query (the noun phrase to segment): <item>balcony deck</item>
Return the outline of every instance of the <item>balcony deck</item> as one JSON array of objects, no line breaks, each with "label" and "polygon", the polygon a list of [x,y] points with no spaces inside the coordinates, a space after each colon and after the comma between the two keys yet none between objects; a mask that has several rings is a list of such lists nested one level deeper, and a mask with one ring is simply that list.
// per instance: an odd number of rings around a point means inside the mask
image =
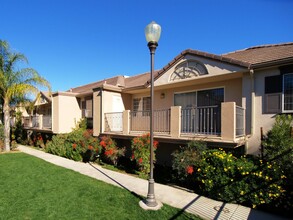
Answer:
[{"label": "balcony deck", "polygon": [[[189,108],[183,109],[179,106],[173,106],[169,109],[158,110],[154,110],[154,136],[163,140],[175,142],[179,142],[196,139],[220,143],[243,145],[245,141],[245,109],[236,105],[235,103],[222,103],[222,106],[210,106]],[[104,114],[104,131],[101,133],[123,137],[124,136],[137,136],[149,132],[150,120],[150,111],[133,111],[127,110],[123,112],[113,112]]]}]

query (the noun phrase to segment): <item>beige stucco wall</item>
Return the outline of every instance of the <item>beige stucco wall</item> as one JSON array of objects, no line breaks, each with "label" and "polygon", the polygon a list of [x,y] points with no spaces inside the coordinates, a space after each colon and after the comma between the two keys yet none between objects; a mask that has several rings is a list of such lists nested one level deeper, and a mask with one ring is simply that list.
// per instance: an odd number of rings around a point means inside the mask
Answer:
[{"label": "beige stucco wall", "polygon": [[60,94],[58,93],[53,95],[52,106],[52,116],[53,120],[52,123],[52,127],[53,133],[66,133],[71,132],[73,128],[75,128],[76,124],[80,121],[81,117],[81,110],[77,99],[74,95],[66,94]]},{"label": "beige stucco wall", "polygon": [[254,120],[251,120],[252,115],[251,102],[251,76],[247,73],[243,79],[243,102],[247,109],[246,113],[247,117],[246,118],[246,122],[247,134],[252,134],[248,140],[247,153],[252,154],[258,154],[259,152],[261,141],[260,129],[262,127],[265,134],[271,129],[275,119],[276,114],[269,114],[265,113],[264,105],[265,105],[264,101],[265,89],[265,77],[267,76],[280,75],[279,69],[275,68],[273,69],[268,69],[256,71],[254,73],[254,84],[255,96],[254,107],[255,105],[254,112]]},{"label": "beige stucco wall", "polygon": [[101,105],[100,107],[102,92],[99,90],[95,90],[93,93],[93,134],[94,136],[98,136],[100,133],[101,126],[100,125]]},{"label": "beige stucco wall", "polygon": [[[174,94],[178,93],[187,92],[217,88],[224,88],[224,101],[227,102],[236,102],[236,105],[241,106],[242,106],[242,80],[241,78],[238,78],[227,81],[212,82],[203,84],[191,85],[186,86],[183,82],[181,87],[158,90],[155,91],[155,102],[154,100],[155,109],[161,109],[170,108],[173,104],[174,106]],[[137,94],[133,96],[133,98],[143,96],[149,96],[149,93],[145,93],[143,94]],[[161,93],[165,93],[165,98],[161,98]]]},{"label": "beige stucco wall", "polygon": [[[125,110],[130,110],[132,101],[131,96],[132,95],[126,94],[121,94],[120,92],[104,90],[102,92],[99,90],[93,92],[93,132],[95,136],[99,135],[102,130],[103,133],[104,129],[104,114],[110,112],[122,112]],[[101,102],[102,104],[102,109],[101,106]]]}]

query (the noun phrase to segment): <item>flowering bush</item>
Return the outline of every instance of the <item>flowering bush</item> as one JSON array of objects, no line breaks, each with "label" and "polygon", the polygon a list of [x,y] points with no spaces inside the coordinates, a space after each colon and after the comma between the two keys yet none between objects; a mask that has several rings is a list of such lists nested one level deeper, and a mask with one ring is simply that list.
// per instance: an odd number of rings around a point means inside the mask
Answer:
[{"label": "flowering bush", "polygon": [[[150,171],[150,134],[149,133],[133,138],[133,139],[131,143],[132,154],[131,159],[133,161],[135,160],[139,170],[146,174],[148,174]],[[154,140],[153,145],[154,150],[153,160],[155,163],[155,150],[157,149],[158,145],[158,141]]]},{"label": "flowering bush", "polygon": [[[193,184],[193,189],[197,190],[200,193],[214,199],[223,201],[243,204],[255,207],[264,204],[271,203],[284,194],[284,190],[281,185],[285,177],[276,163],[263,162],[263,161],[256,159],[243,157],[239,158],[234,157],[231,153],[227,153],[222,150],[204,150],[195,162],[188,160],[188,165],[184,164],[185,159],[180,158],[185,167],[185,178],[189,180],[189,182]],[[191,150],[187,148],[184,154],[188,155]],[[183,166],[180,172],[183,172]],[[180,155],[183,155],[181,151]]]},{"label": "flowering bush", "polygon": [[68,134],[62,134],[53,136],[52,141],[48,142],[45,149],[47,153],[48,152],[60,156],[75,160],[75,161],[79,161],[83,160],[85,162],[95,160],[97,156],[101,153],[101,148],[98,139],[92,136],[92,131],[81,128],[75,130]]},{"label": "flowering bush", "polygon": [[119,157],[124,156],[125,152],[125,148],[118,148],[116,143],[113,139],[108,136],[103,136],[102,138],[101,136],[100,146],[102,147],[103,157],[106,161],[109,161],[116,166],[118,161]]},{"label": "flowering bush", "polygon": [[191,178],[191,173],[192,175],[195,170],[195,166],[196,168],[201,159],[202,153],[206,148],[206,144],[204,142],[200,141],[191,141],[185,147],[181,147],[180,150],[175,151],[172,155],[173,156],[173,160],[172,167],[175,172],[174,173],[174,178],[182,182],[186,185],[188,186],[191,184],[193,184],[193,180]]}]

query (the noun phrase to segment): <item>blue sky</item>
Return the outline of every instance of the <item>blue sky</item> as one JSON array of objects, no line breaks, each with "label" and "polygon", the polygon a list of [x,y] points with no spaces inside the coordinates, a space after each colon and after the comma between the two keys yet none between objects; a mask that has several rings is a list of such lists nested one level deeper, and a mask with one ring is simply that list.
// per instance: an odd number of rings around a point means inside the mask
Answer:
[{"label": "blue sky", "polygon": [[162,32],[155,58],[155,68],[159,69],[163,67],[182,51],[189,48],[216,54],[221,54],[257,45],[293,42],[293,0],[186,0],[182,1],[174,0],[62,0],[0,0],[0,39],[8,41],[14,50],[25,54],[29,60],[29,66],[34,68],[51,83],[53,91],[64,91],[74,87],[118,75],[126,75],[130,76],[149,71],[150,67],[150,58],[144,34],[144,29],[147,24],[154,20],[162,26]]}]

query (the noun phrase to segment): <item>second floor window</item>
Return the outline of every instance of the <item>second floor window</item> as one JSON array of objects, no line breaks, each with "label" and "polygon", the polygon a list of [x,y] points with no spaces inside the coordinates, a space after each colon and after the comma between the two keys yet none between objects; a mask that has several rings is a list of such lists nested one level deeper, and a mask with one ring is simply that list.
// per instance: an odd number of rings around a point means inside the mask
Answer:
[{"label": "second floor window", "polygon": [[145,116],[149,116],[151,101],[150,97],[145,97],[141,98],[134,98],[133,101],[133,108],[132,106],[133,111],[133,113],[134,111],[136,116],[138,112],[142,112],[142,115]]}]

